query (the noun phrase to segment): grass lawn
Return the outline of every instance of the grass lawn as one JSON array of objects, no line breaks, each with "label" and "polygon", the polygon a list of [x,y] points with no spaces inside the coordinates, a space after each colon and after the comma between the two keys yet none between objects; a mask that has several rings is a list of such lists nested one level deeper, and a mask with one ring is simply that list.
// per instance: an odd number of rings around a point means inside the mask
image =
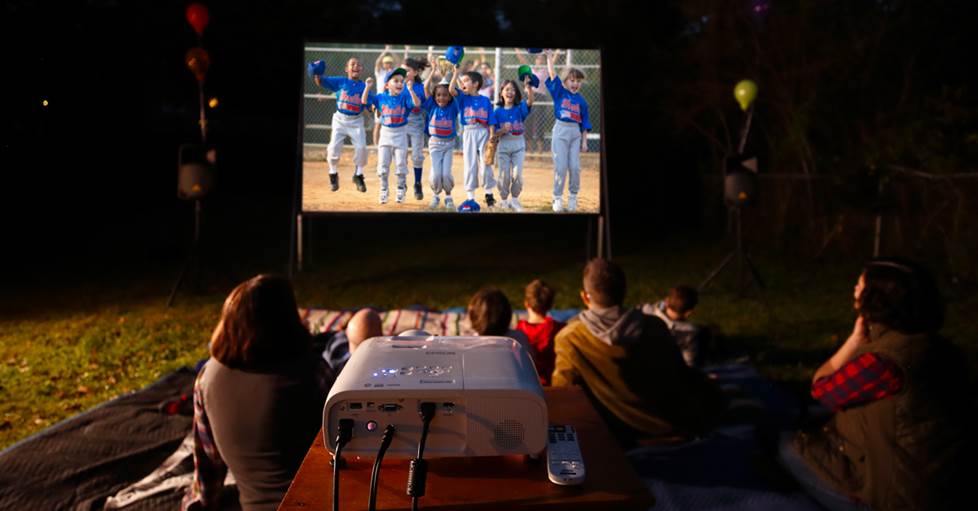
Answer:
[{"label": "grass lawn", "polygon": [[[235,278],[216,278],[214,270],[204,279],[205,289],[197,294],[181,293],[173,309],[164,304],[176,269],[108,271],[96,277],[77,273],[55,285],[32,285],[0,293],[0,306],[5,312],[0,320],[0,448],[117,395],[137,389],[180,366],[189,365],[206,356],[206,344],[232,282],[269,268],[282,266],[246,262],[222,266],[222,271],[234,271]],[[520,309],[524,284],[539,275],[558,289],[556,308],[576,307],[585,247],[566,241],[516,251],[513,244],[475,235],[451,238],[453,249],[422,241],[349,258],[339,251],[311,247],[309,256],[314,262],[295,279],[299,305],[337,308],[370,305],[387,308],[423,304],[438,308],[463,305],[480,285],[496,284]],[[694,319],[714,326],[726,336],[729,351],[745,353],[769,376],[801,390],[814,369],[848,333],[852,325],[851,294],[860,261],[850,260],[822,263],[761,254],[755,260],[767,284],[767,290],[741,298],[735,291],[736,268],[732,266],[703,294]],[[629,277],[628,303],[657,300],[675,283],[699,283],[726,253],[726,246],[677,241],[620,250],[614,255]],[[971,326],[978,299],[973,292],[946,286],[949,310],[945,332],[965,348],[974,369],[978,360],[978,334]]]}]

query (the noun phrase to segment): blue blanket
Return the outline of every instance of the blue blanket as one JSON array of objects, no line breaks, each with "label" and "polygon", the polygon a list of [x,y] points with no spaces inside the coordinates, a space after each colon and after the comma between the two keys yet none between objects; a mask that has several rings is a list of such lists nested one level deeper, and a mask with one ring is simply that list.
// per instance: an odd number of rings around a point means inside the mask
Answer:
[{"label": "blue blanket", "polygon": [[706,368],[717,380],[731,399],[727,420],[712,436],[676,446],[637,448],[626,453],[656,501],[655,510],[684,510],[739,509],[755,511],[816,511],[821,509],[796,487],[777,466],[770,452],[758,441],[759,429],[773,431],[790,428],[797,423],[799,409],[796,400],[764,378],[753,368],[744,364],[730,364]]}]

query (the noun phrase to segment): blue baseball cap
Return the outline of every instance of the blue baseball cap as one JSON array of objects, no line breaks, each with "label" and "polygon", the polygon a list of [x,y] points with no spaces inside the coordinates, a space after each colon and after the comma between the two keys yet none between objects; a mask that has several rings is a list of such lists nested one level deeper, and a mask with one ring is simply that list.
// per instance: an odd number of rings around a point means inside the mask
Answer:
[{"label": "blue baseball cap", "polygon": [[317,75],[322,75],[325,71],[325,63],[322,59],[309,63],[307,67],[307,71],[310,77]]},{"label": "blue baseball cap", "polygon": [[530,66],[523,64],[518,69],[518,79],[519,83],[523,83],[526,77],[529,76],[530,80],[530,85],[534,88],[538,88],[540,83],[539,78],[534,74]]},{"label": "blue baseball cap", "polygon": [[450,46],[446,51],[445,55],[445,59],[451,63],[455,65],[459,65],[464,57],[464,47],[460,46]]},{"label": "blue baseball cap", "polygon": [[460,204],[458,208],[458,212],[463,213],[479,212],[481,208],[477,202],[473,199],[467,199]]},{"label": "blue baseball cap", "polygon": [[541,48],[527,48],[527,52],[531,54],[537,54],[542,52],[544,50]]},{"label": "blue baseball cap", "polygon": [[385,80],[385,83],[389,82],[395,75],[399,75],[406,78],[407,71],[403,68],[399,67],[389,72]]}]

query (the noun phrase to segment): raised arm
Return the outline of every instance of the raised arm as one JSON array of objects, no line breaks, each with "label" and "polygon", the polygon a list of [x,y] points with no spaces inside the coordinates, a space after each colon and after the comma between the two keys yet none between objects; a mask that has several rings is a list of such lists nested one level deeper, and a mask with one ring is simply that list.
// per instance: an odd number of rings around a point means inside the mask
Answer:
[{"label": "raised arm", "polygon": [[372,77],[368,77],[365,81],[365,87],[361,99],[361,103],[367,107],[372,109],[372,104],[369,103],[369,96],[372,90],[373,90],[374,80]]},{"label": "raised arm", "polygon": [[434,73],[430,71],[424,82],[423,86],[426,97],[431,96],[433,93],[431,89],[431,83],[433,79]]},{"label": "raised arm", "polygon": [[457,87],[458,71],[458,66],[455,64],[453,64],[453,72],[452,77],[449,84],[449,88],[450,94],[454,97],[458,95]]},{"label": "raised arm", "polygon": [[516,57],[520,64],[528,64],[528,62],[523,53],[519,48],[514,48],[514,52]]},{"label": "raised arm", "polygon": [[532,107],[534,99],[534,90],[531,84],[531,78],[529,75],[524,78],[525,92],[525,100],[528,107]]},{"label": "raised arm", "polygon": [[545,50],[547,63],[548,74],[551,81],[555,79],[556,75],[554,66],[554,62],[556,57],[555,51],[550,49]]},{"label": "raised arm", "polygon": [[414,89],[413,84],[409,84],[406,88],[409,92],[413,102],[413,107],[418,107],[419,109],[422,105],[422,101],[417,95]]},{"label": "raised arm", "polygon": [[390,45],[386,44],[383,51],[379,54],[375,62],[374,69],[376,71],[381,69],[381,63],[384,56],[388,53],[390,49]]},{"label": "raised arm", "polygon": [[843,345],[838,349],[836,353],[820,366],[813,376],[813,382],[830,375],[838,370],[850,360],[851,360],[856,352],[868,339],[868,330],[865,324],[864,318],[860,315],[856,320],[853,331]]}]

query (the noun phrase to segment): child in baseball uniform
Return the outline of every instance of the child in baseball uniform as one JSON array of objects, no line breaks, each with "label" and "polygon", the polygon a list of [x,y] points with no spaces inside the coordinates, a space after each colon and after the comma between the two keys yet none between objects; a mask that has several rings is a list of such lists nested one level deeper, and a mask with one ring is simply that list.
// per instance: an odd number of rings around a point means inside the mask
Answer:
[{"label": "child in baseball uniform", "polygon": [[[414,175],[414,194],[416,200],[423,200],[422,181],[422,172],[424,160],[425,130],[425,121],[421,103],[419,103],[410,111],[406,128],[408,141],[411,152],[411,159]],[[423,103],[426,99],[426,90],[420,75],[430,66],[429,61],[423,58],[406,58],[403,63],[403,67],[406,71],[406,86],[411,88]]]},{"label": "child in baseball uniform", "polygon": [[[380,94],[384,92],[386,83],[390,73],[395,68],[394,61],[394,56],[390,53],[391,45],[387,44],[377,58],[374,65],[374,75],[377,89],[375,94]],[[378,142],[381,123],[379,111],[375,111],[372,142],[376,146]]]},{"label": "child in baseball uniform", "polygon": [[556,120],[552,132],[552,152],[554,164],[553,212],[563,212],[562,198],[565,181],[567,182],[568,196],[566,211],[572,212],[577,210],[577,196],[580,184],[580,153],[587,151],[587,134],[591,129],[587,102],[579,92],[585,76],[583,72],[575,68],[569,68],[565,74],[566,88],[554,70],[554,51],[546,49],[548,72],[549,76],[545,83],[554,103],[554,112]]},{"label": "child in baseball uniform", "polygon": [[525,79],[526,100],[524,100],[516,81],[506,80],[502,83],[499,102],[493,112],[494,137],[498,143],[496,151],[496,163],[499,171],[498,185],[502,208],[511,208],[516,211],[523,211],[518,198],[522,190],[523,184],[522,178],[526,145],[524,136],[525,122],[532,106],[533,92],[528,75]]},{"label": "child in baseball uniform", "polygon": [[[412,88],[408,87],[405,94],[405,82],[406,70],[398,68],[389,73],[385,92],[374,97],[370,105],[380,113],[381,127],[378,143],[378,165],[377,170],[380,183],[379,204],[386,204],[388,200],[388,177],[391,160],[394,159],[397,182],[396,203],[403,203],[406,192],[407,158],[407,138],[406,129],[408,113],[420,100]],[[363,100],[368,102],[368,91],[364,90]],[[370,85],[370,78],[366,83]]]},{"label": "child in baseball uniform", "polygon": [[469,200],[474,200],[481,172],[487,207],[493,207],[496,203],[492,193],[495,186],[492,167],[484,163],[484,149],[493,129],[490,125],[490,118],[493,108],[491,101],[487,97],[479,95],[479,90],[482,86],[482,76],[478,72],[471,71],[461,74],[459,81],[461,88],[452,88],[451,92],[459,104],[461,123],[463,130],[463,152],[464,186]]},{"label": "child in baseball uniform", "polygon": [[355,169],[353,180],[359,191],[366,192],[363,174],[363,169],[367,161],[367,154],[363,111],[365,107],[364,92],[373,93],[360,78],[363,69],[359,58],[353,57],[348,60],[345,68],[346,76],[322,76],[322,72],[313,72],[324,68],[320,61],[311,63],[309,69],[316,84],[327,90],[336,93],[337,111],[332,115],[330,141],[327,147],[327,158],[331,191],[337,191],[339,187],[337,164],[338,165],[344,141],[348,140],[354,145],[354,159]]},{"label": "child in baseball uniform", "polygon": [[[423,109],[425,113],[428,138],[428,147],[432,165],[429,175],[429,181],[433,195],[429,206],[432,210],[439,206],[441,191],[445,192],[444,207],[449,210],[454,210],[454,203],[451,194],[454,184],[452,173],[452,164],[455,141],[457,134],[457,119],[459,115],[459,102],[451,93],[457,82],[458,70],[456,66],[450,84],[437,84],[424,102]],[[429,76],[425,83],[426,92],[430,90],[432,75]]]}]

